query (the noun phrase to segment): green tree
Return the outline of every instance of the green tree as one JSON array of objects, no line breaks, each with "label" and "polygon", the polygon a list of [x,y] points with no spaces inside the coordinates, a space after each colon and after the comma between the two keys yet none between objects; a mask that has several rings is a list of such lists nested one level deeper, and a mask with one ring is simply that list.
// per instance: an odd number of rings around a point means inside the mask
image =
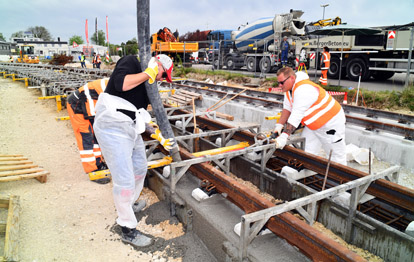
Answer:
[{"label": "green tree", "polygon": [[24,34],[23,31],[19,31],[14,33],[11,35],[11,38],[16,37],[23,37]]},{"label": "green tree", "polygon": [[106,40],[105,42],[106,37],[104,32],[102,30],[98,30],[98,39],[96,39],[96,33],[95,31],[91,38],[92,39],[90,39],[93,44],[104,46],[106,45]]},{"label": "green tree", "polygon": [[135,38],[132,39],[127,41],[126,44],[122,43],[121,45],[124,49],[125,47],[125,54],[128,55],[134,55],[138,54],[138,46],[137,39]]},{"label": "green tree", "polygon": [[0,40],[5,41],[6,41],[6,40],[2,33],[0,33]]},{"label": "green tree", "polygon": [[32,32],[35,36],[44,40],[45,41],[51,41],[52,39],[52,37],[48,30],[45,27],[41,26],[33,26],[35,27],[30,27],[26,30]]},{"label": "green tree", "polygon": [[83,44],[84,42],[82,37],[77,35],[73,35],[69,40],[69,44],[73,44],[71,43],[76,42],[78,44]]}]

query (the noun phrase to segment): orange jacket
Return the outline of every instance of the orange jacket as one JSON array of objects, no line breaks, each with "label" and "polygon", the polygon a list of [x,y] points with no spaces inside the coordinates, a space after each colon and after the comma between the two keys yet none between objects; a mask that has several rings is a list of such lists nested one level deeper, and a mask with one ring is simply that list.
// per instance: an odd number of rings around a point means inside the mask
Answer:
[{"label": "orange jacket", "polygon": [[68,102],[71,106],[73,110],[76,114],[83,114],[85,119],[89,119],[95,117],[95,106],[97,102],[99,96],[105,89],[108,83],[109,79],[100,79],[88,83],[81,87],[68,97]]},{"label": "orange jacket", "polygon": [[328,70],[330,66],[330,61],[331,57],[329,52],[324,52],[322,53],[321,62],[321,70]]},{"label": "orange jacket", "polygon": [[292,95],[290,96],[289,92],[286,93],[287,97],[291,104],[293,104],[295,91],[300,86],[306,84],[311,85],[319,91],[319,95],[318,98],[312,106],[307,110],[306,109],[305,115],[301,122],[304,126],[305,125],[312,130],[318,129],[324,125],[338,113],[341,109],[340,104],[327,93],[323,88],[309,80],[303,80],[297,83],[296,83],[292,90]]}]

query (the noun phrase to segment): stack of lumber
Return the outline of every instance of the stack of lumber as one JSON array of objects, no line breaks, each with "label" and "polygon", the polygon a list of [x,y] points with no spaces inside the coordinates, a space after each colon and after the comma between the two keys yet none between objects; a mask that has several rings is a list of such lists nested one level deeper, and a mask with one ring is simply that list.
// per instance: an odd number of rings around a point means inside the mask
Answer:
[{"label": "stack of lumber", "polygon": [[48,172],[36,165],[26,157],[22,155],[8,155],[0,154],[0,182],[4,182],[35,178],[41,183],[45,183],[47,179]]}]

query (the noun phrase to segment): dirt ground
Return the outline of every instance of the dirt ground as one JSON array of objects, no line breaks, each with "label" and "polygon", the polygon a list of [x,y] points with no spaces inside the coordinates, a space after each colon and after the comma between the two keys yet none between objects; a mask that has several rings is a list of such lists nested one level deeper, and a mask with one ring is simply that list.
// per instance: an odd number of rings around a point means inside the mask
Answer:
[{"label": "dirt ground", "polygon": [[39,90],[25,88],[23,83],[14,82],[10,79],[0,79],[0,154],[22,154],[44,169],[50,172],[47,182],[43,184],[34,179],[0,183],[0,193],[20,196],[21,211],[19,221],[20,225],[18,246],[20,261],[61,261],[196,261],[193,256],[201,256],[199,243],[192,238],[191,234],[184,234],[183,226],[174,218],[170,218],[168,206],[157,198],[151,190],[144,188],[142,198],[147,199],[147,206],[138,217],[139,224],[138,228],[145,234],[153,236],[156,240],[154,245],[144,250],[136,250],[132,247],[121,242],[118,228],[115,224],[116,214],[113,202],[111,184],[102,185],[90,182],[82,167],[74,135],[69,121],[57,121],[54,117],[67,116],[66,110],[57,113],[55,100],[37,100],[41,94]]}]

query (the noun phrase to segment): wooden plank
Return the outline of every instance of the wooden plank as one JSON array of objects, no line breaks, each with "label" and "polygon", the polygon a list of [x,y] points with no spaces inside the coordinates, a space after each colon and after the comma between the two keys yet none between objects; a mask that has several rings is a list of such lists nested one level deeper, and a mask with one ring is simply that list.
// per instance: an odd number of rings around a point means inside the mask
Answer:
[{"label": "wooden plank", "polygon": [[38,172],[44,171],[44,169],[40,168],[31,168],[29,169],[24,169],[13,171],[6,171],[0,172],[0,177],[11,176],[15,175],[28,174]]},{"label": "wooden plank", "polygon": [[180,90],[180,94],[181,93],[187,94],[197,99],[202,100],[202,96],[203,98],[202,94],[197,93],[184,90]]},{"label": "wooden plank", "polygon": [[181,92],[179,92],[174,95],[178,95],[191,99],[196,99],[201,95],[197,96],[196,96],[189,94]]},{"label": "wooden plank", "polygon": [[23,157],[23,155],[19,154],[10,154],[12,155],[6,154],[0,154],[0,157]]},{"label": "wooden plank", "polygon": [[1,221],[0,224],[0,233],[3,234],[6,232],[6,227],[7,223],[3,221]]},{"label": "wooden plank", "polygon": [[29,179],[38,177],[42,177],[39,181],[43,183],[45,183],[41,181],[44,181],[44,176],[48,175],[50,173],[47,171],[42,171],[44,172],[40,172],[31,174],[17,175],[19,176],[2,177],[0,178],[0,182],[18,181],[19,180]]},{"label": "wooden plank", "polygon": [[24,160],[20,161],[8,161],[0,162],[0,166],[11,165],[18,165],[29,164],[33,164],[33,162],[29,160]]},{"label": "wooden plank", "polygon": [[222,113],[216,111],[216,116],[220,118],[226,119],[227,120],[232,121],[234,120],[234,116]]},{"label": "wooden plank", "polygon": [[7,220],[5,239],[4,258],[8,261],[19,261],[18,252],[18,247],[19,225],[20,203],[19,196],[10,195],[10,201]]},{"label": "wooden plank", "polygon": [[24,160],[28,160],[28,158],[26,157],[0,157],[0,161],[9,161]]},{"label": "wooden plank", "polygon": [[7,166],[0,166],[0,171],[18,170],[20,169],[33,168],[38,167],[39,166],[32,164],[30,165],[23,165]]},{"label": "wooden plank", "polygon": [[188,101],[192,101],[192,98],[190,98],[177,94],[173,95],[172,97],[179,99],[180,99],[187,102]]}]

